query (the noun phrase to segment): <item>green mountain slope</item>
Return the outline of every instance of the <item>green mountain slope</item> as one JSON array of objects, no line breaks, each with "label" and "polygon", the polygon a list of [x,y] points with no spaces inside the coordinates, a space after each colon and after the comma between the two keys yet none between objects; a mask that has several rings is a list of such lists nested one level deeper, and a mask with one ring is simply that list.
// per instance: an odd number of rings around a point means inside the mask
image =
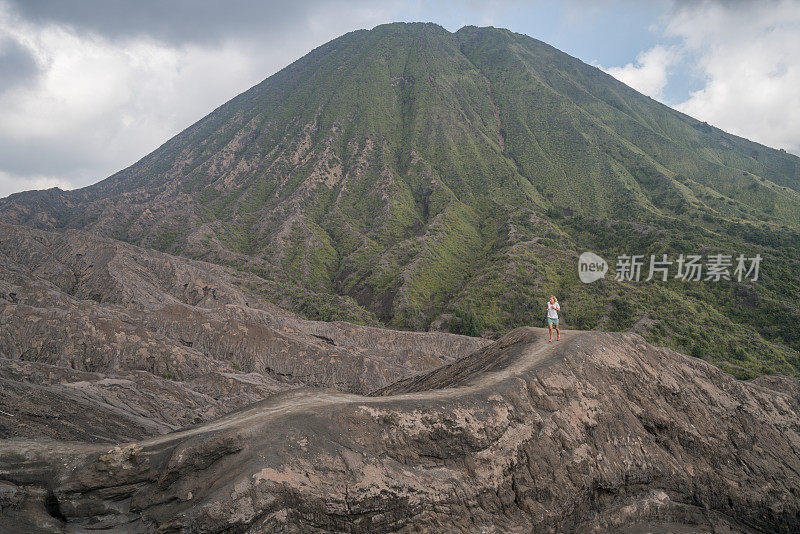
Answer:
[{"label": "green mountain slope", "polygon": [[[453,34],[433,24],[392,24],[350,33],[328,43],[225,104],[134,165],[93,186],[72,192],[53,190],[19,194],[0,201],[0,214],[10,222],[48,228],[80,227],[134,243],[249,270],[271,282],[269,298],[314,318],[375,322],[412,329],[442,328],[496,335],[522,324],[540,324],[546,295],[558,294],[568,326],[592,329],[637,330],[650,340],[711,360],[741,377],[767,372],[800,373],[800,325],[800,158],[726,133],[653,101],[596,69],[541,42],[502,29],[466,27]],[[577,278],[577,256],[589,249],[612,261],[620,254],[762,254],[762,277],[756,282],[619,282],[611,278],[585,286]]]}]

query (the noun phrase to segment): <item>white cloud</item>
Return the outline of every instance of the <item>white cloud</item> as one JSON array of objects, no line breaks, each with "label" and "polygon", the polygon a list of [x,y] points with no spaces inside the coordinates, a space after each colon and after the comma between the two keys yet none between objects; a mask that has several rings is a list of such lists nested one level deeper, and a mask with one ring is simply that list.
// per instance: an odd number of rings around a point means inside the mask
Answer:
[{"label": "white cloud", "polygon": [[29,56],[39,70],[34,77],[28,73],[24,84],[8,84],[0,90],[0,197],[26,188],[59,186],[63,188],[84,186],[95,182],[131,164],[221,104],[272,74],[309,50],[355,28],[373,26],[389,18],[384,11],[368,6],[347,13],[335,6],[321,7],[298,23],[297,28],[274,28],[241,36],[233,31],[227,38],[181,42],[154,39],[145,34],[105,35],[67,23],[28,21],[0,0],[0,47],[11,43],[15,55]]},{"label": "white cloud", "polygon": [[615,67],[605,68],[599,65],[597,66],[619,80],[640,92],[655,99],[660,99],[668,82],[669,69],[678,62],[679,55],[675,49],[656,44],[652,49],[639,53],[634,63],[629,63],[622,67]]},{"label": "white cloud", "polygon": [[686,101],[675,107],[679,110],[730,132],[773,147],[784,148],[800,155],[800,39],[800,4],[787,0],[776,2],[705,3],[682,6],[666,27],[666,35],[681,38],[684,48],[698,56],[697,67],[705,74],[706,82],[703,88],[691,94]]},{"label": "white cloud", "polygon": [[0,196],[10,193],[13,185],[55,184],[52,180],[10,180],[8,176],[60,176],[58,184],[79,186],[94,182],[135,161],[224,101],[258,81],[256,59],[233,46],[201,48],[197,46],[173,47],[143,37],[115,42],[97,35],[78,35],[67,27],[55,25],[33,26],[0,14],[0,34],[29,50],[41,70],[35,83],[16,86],[0,93],[0,159],[5,176],[0,191]]}]

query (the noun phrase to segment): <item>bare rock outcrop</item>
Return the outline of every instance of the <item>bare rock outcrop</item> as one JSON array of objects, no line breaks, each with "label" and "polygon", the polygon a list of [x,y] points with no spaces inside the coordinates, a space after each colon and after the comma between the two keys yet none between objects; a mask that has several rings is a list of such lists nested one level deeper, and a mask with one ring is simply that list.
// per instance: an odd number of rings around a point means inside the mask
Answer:
[{"label": "bare rock outcrop", "polygon": [[116,445],[12,440],[0,441],[0,526],[23,525],[31,532],[106,528],[128,532],[552,532],[660,531],[796,532],[800,523],[800,411],[796,379],[741,382],[702,361],[648,345],[638,335],[570,332],[559,343],[547,343],[541,329],[516,329],[491,347],[368,396],[314,389],[287,391],[214,421],[165,435]]}]

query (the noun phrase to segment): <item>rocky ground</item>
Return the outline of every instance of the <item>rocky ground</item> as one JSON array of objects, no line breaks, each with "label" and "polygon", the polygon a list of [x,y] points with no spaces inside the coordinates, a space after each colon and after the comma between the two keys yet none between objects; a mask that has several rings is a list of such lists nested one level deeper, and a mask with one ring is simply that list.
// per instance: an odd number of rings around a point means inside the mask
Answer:
[{"label": "rocky ground", "polygon": [[24,528],[28,532],[111,530],[129,532],[612,532],[796,532],[800,523],[800,387],[798,380],[772,376],[743,383],[700,360],[648,345],[637,335],[569,331],[560,343],[547,343],[543,329],[522,328],[464,358],[381,389],[370,396],[307,388],[287,391],[210,422],[160,436],[118,444],[69,443],[37,440],[0,441],[0,525],[7,529]]},{"label": "rocky ground", "polygon": [[108,442],[140,439],[209,420],[282,391],[304,386],[329,387],[345,392],[365,393],[413,373],[430,369],[488,344],[487,340],[437,333],[413,333],[334,322],[307,321],[268,303],[259,290],[267,282],[251,274],[161,253],[79,231],[51,232],[0,224],[0,437],[44,438]]}]

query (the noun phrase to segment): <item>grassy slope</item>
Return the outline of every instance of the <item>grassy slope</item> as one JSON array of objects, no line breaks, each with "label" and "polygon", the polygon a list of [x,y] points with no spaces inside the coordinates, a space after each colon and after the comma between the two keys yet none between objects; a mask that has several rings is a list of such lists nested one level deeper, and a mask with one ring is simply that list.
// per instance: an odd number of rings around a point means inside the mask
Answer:
[{"label": "grassy slope", "polygon": [[[635,326],[651,341],[710,359],[741,376],[774,371],[798,374],[798,329],[800,322],[796,302],[800,289],[797,277],[799,256],[797,159],[729,135],[668,109],[540,42],[508,32],[464,28],[464,52],[490,78],[507,134],[506,151],[558,209],[551,209],[552,238],[502,256],[485,267],[480,283],[466,288],[459,297],[494,329],[505,330],[509,324],[522,324],[541,315],[540,305],[528,313],[529,302],[542,303],[549,293],[561,294],[569,323],[582,328],[628,329]],[[623,283],[608,281],[586,286],[577,282],[575,255],[582,250],[592,250],[613,261],[618,254],[740,253],[764,255],[765,274],[759,283]],[[541,237],[541,230],[532,229],[527,238]],[[566,210],[570,217],[558,217]]]}]

